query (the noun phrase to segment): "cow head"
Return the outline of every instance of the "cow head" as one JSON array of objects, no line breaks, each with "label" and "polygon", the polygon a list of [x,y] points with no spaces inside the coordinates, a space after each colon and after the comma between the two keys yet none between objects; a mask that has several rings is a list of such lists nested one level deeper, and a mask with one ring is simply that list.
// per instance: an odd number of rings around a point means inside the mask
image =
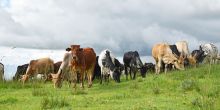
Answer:
[{"label": "cow head", "polygon": [[26,75],[21,75],[21,79],[20,79],[23,83],[23,84],[29,79],[30,75],[24,74]]},{"label": "cow head", "polygon": [[204,54],[206,53],[202,50],[200,50],[197,55],[196,58],[198,62],[202,62],[205,58],[207,55]]},{"label": "cow head", "polygon": [[176,68],[180,70],[185,70],[184,65],[185,56],[184,58],[183,55],[180,55],[180,56],[177,60],[176,56],[173,60],[173,63]]},{"label": "cow head", "polygon": [[144,79],[146,76],[147,69],[146,66],[142,66],[140,69],[140,70],[141,75]]},{"label": "cow head", "polygon": [[114,82],[120,83],[120,79],[121,73],[119,69],[120,68],[118,68],[114,70],[113,75],[113,79],[116,81]]},{"label": "cow head", "polygon": [[56,74],[52,73],[50,73],[50,75],[52,79],[53,85],[54,83],[54,88],[61,88],[62,86],[62,78],[63,80],[62,75],[62,69],[61,72]]},{"label": "cow head", "polygon": [[145,63],[144,66],[145,66],[147,71],[155,71],[155,64],[151,63]]},{"label": "cow head", "polygon": [[187,59],[189,60],[189,64],[193,66],[196,66],[197,60],[196,61],[197,54],[193,55],[195,56],[190,55]]}]

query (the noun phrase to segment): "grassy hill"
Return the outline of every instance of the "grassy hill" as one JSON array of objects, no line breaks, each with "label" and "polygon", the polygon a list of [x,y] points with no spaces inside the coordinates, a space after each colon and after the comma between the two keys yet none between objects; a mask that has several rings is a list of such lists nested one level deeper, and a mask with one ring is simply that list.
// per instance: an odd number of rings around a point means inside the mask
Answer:
[{"label": "grassy hill", "polygon": [[54,89],[52,83],[46,83],[46,84],[39,82],[34,83],[30,82],[24,86],[19,82],[8,82],[0,84],[0,109],[5,110],[28,110],[51,109],[78,110],[137,110],[205,110],[216,110],[220,109],[220,65],[203,65],[199,67],[187,69],[186,71],[175,71],[164,74],[157,75],[149,73],[146,78],[141,78],[140,76],[135,80],[130,80],[126,81],[123,75],[122,82],[118,84],[113,81],[108,84],[99,85],[99,81],[95,81],[92,88],[85,88],[83,91],[77,84],[77,89],[75,92],[73,88],[68,88],[67,83],[64,83],[64,87],[60,89]]}]

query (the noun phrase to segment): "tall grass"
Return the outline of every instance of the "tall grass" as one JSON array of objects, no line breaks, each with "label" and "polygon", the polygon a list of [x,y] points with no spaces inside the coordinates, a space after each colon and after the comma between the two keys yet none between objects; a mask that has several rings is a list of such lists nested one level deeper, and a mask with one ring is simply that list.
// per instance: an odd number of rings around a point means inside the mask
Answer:
[{"label": "tall grass", "polygon": [[60,108],[70,106],[70,105],[67,100],[63,97],[53,97],[47,98],[49,97],[44,97],[41,102],[41,109],[49,109]]}]

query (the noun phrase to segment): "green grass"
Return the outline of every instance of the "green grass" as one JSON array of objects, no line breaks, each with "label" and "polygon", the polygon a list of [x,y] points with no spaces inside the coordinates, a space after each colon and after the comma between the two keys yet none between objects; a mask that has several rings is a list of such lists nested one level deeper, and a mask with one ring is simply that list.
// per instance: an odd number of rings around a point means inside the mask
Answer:
[{"label": "green grass", "polygon": [[148,74],[146,78],[141,78],[139,75],[136,80],[130,80],[126,81],[123,75],[122,80],[119,84],[111,80],[108,84],[104,84],[100,85],[98,80],[94,81],[93,87],[89,88],[81,89],[78,83],[77,86],[77,90],[68,87],[67,83],[63,83],[63,87],[60,89],[54,89],[53,84],[49,82],[45,84],[42,82],[31,82],[27,83],[23,86],[21,82],[6,82],[0,84],[0,110],[36,110],[43,109],[84,110],[97,110],[101,109],[108,110],[216,110],[220,109],[220,65],[212,65],[210,70],[210,66],[206,65],[203,65],[197,68],[190,68],[185,71],[173,71],[166,74],[163,73],[159,75],[152,74]]}]

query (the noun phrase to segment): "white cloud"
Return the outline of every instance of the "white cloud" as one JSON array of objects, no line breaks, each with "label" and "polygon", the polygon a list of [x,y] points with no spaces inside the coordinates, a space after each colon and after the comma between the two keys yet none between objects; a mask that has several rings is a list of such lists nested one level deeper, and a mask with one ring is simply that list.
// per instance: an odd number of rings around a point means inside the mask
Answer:
[{"label": "white cloud", "polygon": [[48,0],[44,1],[36,0],[12,0],[10,3],[10,7],[0,9],[0,14],[1,18],[0,23],[0,45],[5,46],[12,46],[28,48],[60,49],[63,49],[71,44],[80,44],[85,47],[89,46],[95,48],[98,54],[102,49],[109,48],[118,55],[122,55],[125,51],[132,50],[138,50],[143,55],[149,54],[150,48],[153,44],[163,41],[168,41],[172,43],[179,40],[188,40],[191,47],[195,48],[201,42],[213,42],[219,45],[220,39],[219,37],[220,19],[219,13],[220,9],[220,0],[214,0],[169,0],[165,1],[161,0],[119,0],[115,1],[105,0],[55,0]]}]

